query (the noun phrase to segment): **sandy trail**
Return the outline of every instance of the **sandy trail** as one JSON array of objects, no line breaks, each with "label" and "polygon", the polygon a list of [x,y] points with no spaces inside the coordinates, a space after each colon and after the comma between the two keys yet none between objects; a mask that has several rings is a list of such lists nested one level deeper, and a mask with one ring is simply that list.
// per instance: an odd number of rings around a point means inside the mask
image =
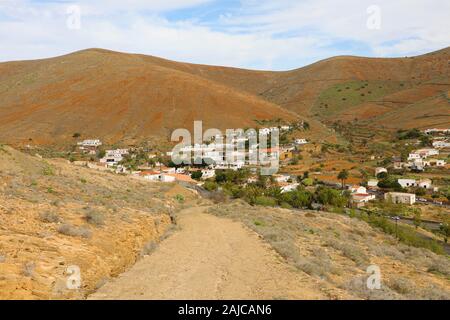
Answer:
[{"label": "sandy trail", "polygon": [[312,278],[288,265],[254,233],[243,227],[240,223],[203,213],[204,208],[197,208],[184,209],[179,215],[178,224],[180,228],[174,235],[162,242],[155,252],[141,260],[127,272],[103,286],[100,290],[89,297],[89,299],[248,299],[313,299],[326,298]]}]

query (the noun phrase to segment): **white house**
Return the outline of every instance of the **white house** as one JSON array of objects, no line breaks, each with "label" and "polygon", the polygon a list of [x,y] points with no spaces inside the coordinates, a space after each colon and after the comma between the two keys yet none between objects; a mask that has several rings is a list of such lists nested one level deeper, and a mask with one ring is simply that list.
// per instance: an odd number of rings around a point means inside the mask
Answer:
[{"label": "white house", "polygon": [[285,183],[290,182],[288,181],[292,179],[291,176],[287,175],[273,175],[275,181],[279,183]]},{"label": "white house", "polygon": [[166,182],[167,183],[176,181],[176,178],[172,175],[154,171],[143,171],[145,172],[140,172],[139,175],[140,176],[147,180],[154,181]]},{"label": "white house", "polygon": [[417,186],[416,181],[415,179],[398,179],[398,183],[404,188],[413,187]]},{"label": "white house", "polygon": [[436,142],[432,142],[434,143],[432,144],[434,148],[450,148],[450,142],[444,141],[434,141]]},{"label": "white house", "polygon": [[426,161],[424,161],[424,166],[432,166],[441,167],[445,167],[446,163],[446,161],[441,159],[429,159]]},{"label": "white house", "polygon": [[185,174],[186,173],[186,169],[184,168],[177,168],[176,170],[176,174]]},{"label": "white house", "polygon": [[352,193],[351,200],[352,202],[358,206],[356,207],[361,207],[363,206],[370,201],[375,200],[375,195],[370,194],[366,193],[354,193],[353,195]]},{"label": "white house", "polygon": [[407,204],[411,205],[415,203],[416,201],[416,196],[415,194],[405,193],[391,192],[385,194],[385,200],[388,201],[399,204]]},{"label": "white house", "polygon": [[215,170],[213,169],[205,169],[203,170],[202,171],[202,179],[204,180],[215,177],[216,173],[215,175]]},{"label": "white house", "polygon": [[152,171],[144,171],[139,173],[139,176],[147,180],[154,181],[160,181],[161,174],[160,172]]},{"label": "white house", "polygon": [[378,176],[378,174],[383,173],[388,173],[387,169],[382,167],[377,167],[375,170],[375,176]]},{"label": "white house", "polygon": [[367,193],[367,189],[363,186],[353,186],[350,188],[350,192],[353,194],[365,194]]},{"label": "white house", "polygon": [[376,179],[370,179],[367,184],[369,188],[374,188],[378,187],[378,182],[380,182]]},{"label": "white house", "polygon": [[160,179],[161,182],[165,182],[167,183],[174,182],[176,181],[176,177],[170,174],[161,174]]},{"label": "white house", "polygon": [[308,144],[308,141],[305,139],[295,139],[295,144],[297,145],[301,145]]},{"label": "white house", "polygon": [[78,146],[83,147],[98,147],[102,145],[102,142],[98,139],[90,139],[79,142],[78,141]]},{"label": "white house", "polygon": [[100,163],[105,163],[110,166],[116,165],[122,161],[125,155],[129,154],[129,153],[128,149],[117,149],[115,150],[108,150],[105,152],[105,156],[101,159],[100,158]]},{"label": "white house", "polygon": [[411,153],[408,156],[408,161],[412,161],[421,159],[422,158],[420,154],[415,152]]},{"label": "white house", "polygon": [[418,182],[418,187],[426,189],[428,189],[432,188],[432,181],[429,179],[423,179]]},{"label": "white house", "polygon": [[426,158],[430,156],[439,155],[439,150],[430,148],[426,148],[424,149],[420,149],[415,151],[415,153],[419,154],[421,157],[422,158]]}]

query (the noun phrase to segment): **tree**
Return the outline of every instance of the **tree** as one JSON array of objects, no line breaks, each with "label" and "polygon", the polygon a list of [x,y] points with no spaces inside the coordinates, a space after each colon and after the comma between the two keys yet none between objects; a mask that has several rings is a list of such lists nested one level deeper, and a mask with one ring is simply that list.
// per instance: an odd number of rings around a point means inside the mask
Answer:
[{"label": "tree", "polygon": [[191,178],[195,180],[200,180],[202,178],[203,174],[201,171],[195,171],[191,174]]},{"label": "tree", "polygon": [[349,176],[349,175],[348,171],[344,169],[345,170],[343,170],[339,173],[337,177],[342,183],[342,189],[344,189],[346,179],[347,180]]},{"label": "tree", "polygon": [[72,137],[74,138],[78,138],[81,137],[81,134],[77,132],[78,133],[74,133]]}]

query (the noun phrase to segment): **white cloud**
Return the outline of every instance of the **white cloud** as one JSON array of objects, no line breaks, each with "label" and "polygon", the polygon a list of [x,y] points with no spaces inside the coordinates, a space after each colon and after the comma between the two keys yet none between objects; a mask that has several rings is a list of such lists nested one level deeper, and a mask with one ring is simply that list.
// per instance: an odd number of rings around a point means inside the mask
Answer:
[{"label": "white cloud", "polygon": [[[207,4],[212,6],[218,0],[134,0],[130,1],[108,0],[91,1],[83,0],[75,1],[82,9],[81,30],[71,30],[66,27],[66,7],[74,3],[48,2],[38,3],[27,0],[2,0],[0,4],[0,61],[49,57],[91,47],[100,47],[114,50],[155,55],[171,59],[191,62],[243,67],[284,69],[298,67],[316,60],[338,54],[351,54],[355,44],[364,55],[398,56],[416,54],[441,48],[450,45],[450,21],[448,17],[450,2],[446,0],[402,0],[392,1],[384,0],[366,1],[348,0],[339,2],[332,0],[244,0],[238,8],[225,8],[220,19],[199,21],[193,17],[185,16],[176,20],[168,20],[165,15],[176,9],[183,9]],[[376,30],[367,29],[367,9],[371,4],[381,8],[381,28]]]}]

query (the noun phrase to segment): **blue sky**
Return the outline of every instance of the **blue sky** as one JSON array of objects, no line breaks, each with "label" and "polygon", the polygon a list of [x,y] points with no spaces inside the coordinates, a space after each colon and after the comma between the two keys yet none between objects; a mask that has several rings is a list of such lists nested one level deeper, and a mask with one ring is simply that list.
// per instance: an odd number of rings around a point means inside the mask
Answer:
[{"label": "blue sky", "polygon": [[336,55],[357,55],[377,57],[395,57],[416,55],[450,46],[450,1],[446,0],[228,0],[80,0],[76,1],[38,0],[0,0],[0,61],[31,59],[55,56],[86,48],[97,47],[120,51],[153,55],[180,61],[256,69],[285,70],[297,68]]}]

